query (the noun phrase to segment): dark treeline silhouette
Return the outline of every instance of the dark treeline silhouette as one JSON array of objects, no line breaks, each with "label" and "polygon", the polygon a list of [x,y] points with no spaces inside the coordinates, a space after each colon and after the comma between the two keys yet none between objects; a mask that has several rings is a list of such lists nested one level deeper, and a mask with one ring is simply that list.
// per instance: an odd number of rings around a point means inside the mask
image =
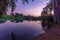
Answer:
[{"label": "dark treeline silhouette", "polygon": [[17,17],[22,17],[24,21],[25,20],[40,20],[41,18],[41,16],[37,17],[36,17],[29,15],[23,15],[23,13],[11,13],[12,16]]},{"label": "dark treeline silhouette", "polygon": [[23,16],[24,20],[39,20],[40,18],[32,16]]},{"label": "dark treeline silhouette", "polygon": [[10,14],[15,17],[23,16],[23,13],[17,13],[17,11],[15,14],[13,13]]}]

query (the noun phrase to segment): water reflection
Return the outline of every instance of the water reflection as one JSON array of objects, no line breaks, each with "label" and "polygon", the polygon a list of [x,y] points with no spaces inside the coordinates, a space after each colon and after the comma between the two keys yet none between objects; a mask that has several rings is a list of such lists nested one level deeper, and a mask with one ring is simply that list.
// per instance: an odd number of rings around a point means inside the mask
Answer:
[{"label": "water reflection", "polygon": [[43,20],[42,19],[41,24],[44,30],[49,29],[51,29],[51,26],[49,22],[45,20]]},{"label": "water reflection", "polygon": [[8,20],[3,19],[0,19],[0,24],[3,23],[4,23]]},{"label": "water reflection", "polygon": [[19,19],[13,19],[9,21],[17,23],[19,22],[23,22],[23,20]]},{"label": "water reflection", "polygon": [[15,34],[12,32],[11,33],[11,40],[16,40]]},{"label": "water reflection", "polygon": [[[13,20],[12,21],[10,20],[10,21],[6,21],[4,24],[0,24],[0,40],[32,40],[32,38],[33,38],[41,34],[45,33],[45,31],[42,29],[42,26],[41,26],[41,21],[22,21],[23,23],[21,23],[21,20],[18,20],[19,22],[17,22],[17,20]],[[17,22],[17,23],[16,22]],[[40,23],[40,24],[39,24]]]}]

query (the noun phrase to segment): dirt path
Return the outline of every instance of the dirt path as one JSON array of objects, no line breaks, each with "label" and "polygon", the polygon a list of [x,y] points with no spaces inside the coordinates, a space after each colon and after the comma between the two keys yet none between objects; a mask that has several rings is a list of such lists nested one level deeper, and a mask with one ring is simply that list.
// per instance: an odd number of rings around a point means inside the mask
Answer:
[{"label": "dirt path", "polygon": [[47,29],[45,34],[41,35],[40,35],[32,40],[60,40],[60,25],[56,25],[54,26],[50,29]]}]

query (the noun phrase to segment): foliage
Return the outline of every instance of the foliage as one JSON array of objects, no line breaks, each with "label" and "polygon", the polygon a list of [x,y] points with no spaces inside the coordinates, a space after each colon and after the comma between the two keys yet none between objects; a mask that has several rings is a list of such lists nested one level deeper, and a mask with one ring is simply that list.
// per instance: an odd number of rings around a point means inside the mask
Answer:
[{"label": "foliage", "polygon": [[[50,0],[49,3],[47,3],[46,7],[44,7],[41,13],[42,19],[45,20],[52,22],[53,22],[54,17],[52,17],[54,16],[49,14],[52,14],[53,7],[52,0]],[[42,17],[42,15],[43,15],[43,16]]]},{"label": "foliage", "polygon": [[[5,13],[7,13],[5,12],[9,9],[7,8],[11,8],[11,12],[13,12],[14,11],[16,7],[16,2],[19,0],[0,0],[0,16]],[[23,4],[24,3],[29,3],[29,1],[27,0],[21,0]],[[31,0],[33,1],[35,0]]]}]

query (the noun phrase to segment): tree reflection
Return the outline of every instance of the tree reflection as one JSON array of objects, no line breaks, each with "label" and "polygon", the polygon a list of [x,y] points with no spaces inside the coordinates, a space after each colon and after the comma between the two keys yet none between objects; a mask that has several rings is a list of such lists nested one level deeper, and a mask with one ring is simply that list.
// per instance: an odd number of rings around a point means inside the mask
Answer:
[{"label": "tree reflection", "polygon": [[19,22],[23,22],[23,20],[17,19],[13,19],[9,21],[17,23]]},{"label": "tree reflection", "polygon": [[41,22],[41,24],[44,30],[46,29],[50,29],[51,27],[50,23],[48,21],[44,20]]},{"label": "tree reflection", "polygon": [[0,20],[0,24],[3,23],[4,23],[8,20],[0,19]]},{"label": "tree reflection", "polygon": [[16,40],[14,33],[12,31],[11,36],[11,40]]}]

